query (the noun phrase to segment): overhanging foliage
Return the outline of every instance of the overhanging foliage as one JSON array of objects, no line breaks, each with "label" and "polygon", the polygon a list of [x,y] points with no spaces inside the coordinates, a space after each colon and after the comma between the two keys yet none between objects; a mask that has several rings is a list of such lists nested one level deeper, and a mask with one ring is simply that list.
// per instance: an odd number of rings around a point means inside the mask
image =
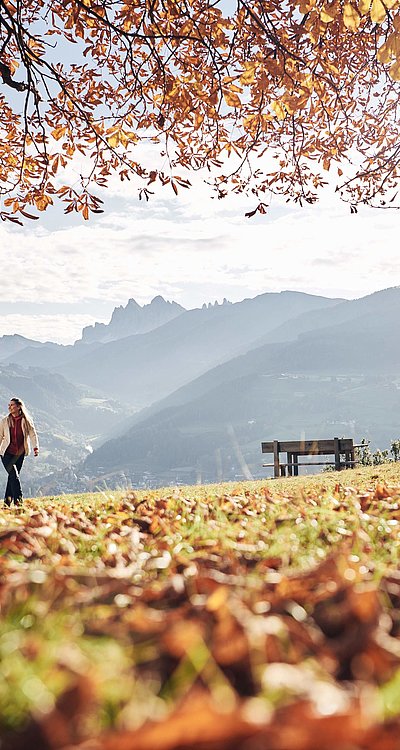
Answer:
[{"label": "overhanging foliage", "polygon": [[[317,0],[241,0],[225,2],[221,0],[87,0],[0,0],[0,113],[0,183],[5,205],[0,217],[18,222],[31,206],[42,212],[58,198],[65,204],[65,212],[80,211],[86,220],[91,212],[101,212],[101,200],[92,193],[115,173],[122,179],[137,179],[139,194],[147,199],[155,183],[169,184],[176,194],[180,186],[189,187],[190,172],[209,168],[211,184],[220,198],[231,192],[251,191],[258,211],[265,212],[271,194],[280,193],[297,202],[313,203],[328,176],[354,211],[359,203],[383,206],[396,205],[399,155],[400,3],[396,0],[361,0],[357,3]],[[144,142],[155,143],[164,156],[151,167],[143,162],[139,146]],[[77,180],[66,168],[80,157],[86,169]]]}]

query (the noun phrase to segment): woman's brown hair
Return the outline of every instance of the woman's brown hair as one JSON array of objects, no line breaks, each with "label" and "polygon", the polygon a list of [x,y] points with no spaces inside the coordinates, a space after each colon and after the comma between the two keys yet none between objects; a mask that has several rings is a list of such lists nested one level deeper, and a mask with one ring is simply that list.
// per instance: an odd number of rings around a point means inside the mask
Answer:
[{"label": "woman's brown hair", "polygon": [[21,416],[25,419],[30,427],[33,423],[32,419],[22,399],[20,399],[16,397],[13,397],[9,400],[12,401],[19,407]]}]

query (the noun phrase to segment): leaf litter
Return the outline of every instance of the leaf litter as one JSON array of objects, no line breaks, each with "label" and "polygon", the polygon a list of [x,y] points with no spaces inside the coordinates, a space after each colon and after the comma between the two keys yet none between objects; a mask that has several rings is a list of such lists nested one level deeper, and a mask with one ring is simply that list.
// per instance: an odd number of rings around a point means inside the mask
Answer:
[{"label": "leaf litter", "polygon": [[399,509],[400,487],[380,483],[359,489],[339,484],[291,491],[260,482],[235,485],[219,493],[217,487],[168,490],[136,494],[28,501],[22,509],[0,513],[0,658],[0,718],[2,750],[62,750],[325,750],[397,750],[400,746],[400,546]]}]

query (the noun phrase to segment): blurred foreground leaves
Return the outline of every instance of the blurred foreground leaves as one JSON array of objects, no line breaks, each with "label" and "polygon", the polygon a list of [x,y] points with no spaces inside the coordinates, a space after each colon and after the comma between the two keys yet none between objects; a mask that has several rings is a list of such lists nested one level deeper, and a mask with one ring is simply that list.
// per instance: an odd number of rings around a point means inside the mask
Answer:
[{"label": "blurred foreground leaves", "polygon": [[380,482],[360,489],[320,482],[320,488],[289,492],[276,491],[271,483],[234,485],[229,492],[199,488],[148,493],[30,501],[22,509],[0,513],[0,609],[0,713],[2,750],[72,750],[325,750],[399,750],[400,741],[400,574],[398,555],[400,544],[400,489]]}]

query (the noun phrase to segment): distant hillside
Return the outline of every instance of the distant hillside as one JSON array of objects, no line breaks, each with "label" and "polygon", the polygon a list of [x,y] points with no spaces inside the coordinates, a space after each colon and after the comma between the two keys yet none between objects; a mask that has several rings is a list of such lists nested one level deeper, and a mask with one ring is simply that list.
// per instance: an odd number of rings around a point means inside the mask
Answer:
[{"label": "distant hillside", "polygon": [[0,336],[0,360],[4,360],[11,356],[16,354],[27,347],[42,347],[44,343],[33,340],[27,338],[17,334],[9,335]]},{"label": "distant hillside", "polygon": [[373,317],[378,317],[386,310],[389,316],[391,312],[397,314],[399,303],[399,286],[374,293],[358,299],[341,301],[334,307],[321,308],[316,316],[315,311],[307,311],[297,317],[295,323],[292,321],[284,322],[271,333],[261,336],[258,341],[254,342],[254,347],[273,342],[282,341],[295,341],[301,334],[326,328],[333,325],[340,326],[344,329],[348,326],[352,326],[357,318],[362,318],[366,315]]},{"label": "distant hillside", "polygon": [[102,345],[98,342],[90,343],[84,343],[80,340],[73,345],[64,345],[51,342],[48,342],[37,347],[27,346],[19,350],[2,361],[12,364],[20,365],[24,367],[37,367],[48,370],[54,370],[61,367],[70,362],[94,351],[98,347]]},{"label": "distant hillside", "polygon": [[124,475],[135,486],[150,480],[155,486],[176,482],[219,481],[237,478],[271,476],[272,469],[262,469],[261,440],[284,439],[317,438],[341,436],[372,439],[373,447],[387,447],[392,439],[400,437],[400,429],[397,416],[400,408],[400,389],[392,381],[376,378],[339,378],[248,375],[216,387],[197,399],[179,406],[164,409],[140,422],[124,435],[104,444],[86,459],[82,473],[100,479],[105,473],[111,483],[113,474]]},{"label": "distant hillside", "polygon": [[[301,334],[296,342],[277,353],[273,366],[279,369],[302,372],[392,374],[396,377],[400,366],[400,338],[397,333],[397,323],[400,312],[400,286],[372,294],[359,300],[344,303],[333,309],[329,319],[325,316],[325,328],[317,327],[311,331]],[[353,311],[353,316],[342,319],[343,307],[346,312]]]},{"label": "distant hillside", "polygon": [[[162,409],[186,403],[208,393],[211,389],[242,377],[255,374],[269,375],[283,372],[326,375],[347,374],[385,375],[396,377],[399,370],[399,340],[393,333],[393,322],[400,313],[400,288],[393,288],[369,295],[358,300],[341,302],[328,308],[302,314],[266,334],[265,338],[277,342],[281,336],[296,336],[297,340],[282,339],[280,343],[272,343],[254,347],[245,353],[209,370],[164,398],[126,420],[126,430]],[[321,330],[321,319],[326,326]],[[315,330],[310,330],[314,321]],[[305,327],[308,333],[301,333]]]},{"label": "distant hillside", "polygon": [[400,341],[393,325],[400,313],[400,289],[391,289],[357,300],[336,305],[329,310],[330,326],[301,334],[296,341],[261,346],[214,368],[140,414],[133,416],[130,428],[116,440],[108,441],[87,459],[85,466],[92,474],[105,470],[124,471],[130,476],[148,471],[152,476],[181,478],[189,471],[191,482],[197,470],[210,482],[218,477],[227,478],[242,472],[245,465],[251,474],[260,470],[260,440],[287,437],[299,438],[304,431],[308,437],[330,437],[343,435],[371,438],[379,448],[400,435],[398,416],[400,405]]},{"label": "distant hillside", "polygon": [[56,369],[70,380],[87,384],[110,396],[126,402],[138,409],[154,402],[213,367],[229,359],[236,354],[251,348],[252,342],[284,321],[292,320],[305,311],[315,311],[336,305],[339,301],[295,292],[284,292],[277,294],[265,294],[239,303],[222,305],[188,311],[166,324],[146,334],[132,336],[102,345],[89,354],[70,361]]}]

